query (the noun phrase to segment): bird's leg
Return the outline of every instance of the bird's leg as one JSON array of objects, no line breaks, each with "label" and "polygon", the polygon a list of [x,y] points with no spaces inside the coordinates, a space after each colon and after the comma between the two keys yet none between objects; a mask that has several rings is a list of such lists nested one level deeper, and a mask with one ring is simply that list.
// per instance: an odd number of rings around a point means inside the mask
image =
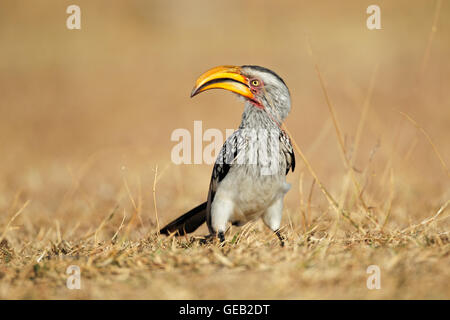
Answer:
[{"label": "bird's leg", "polygon": [[263,215],[263,220],[266,225],[275,233],[280,241],[280,245],[283,247],[285,238],[281,235],[280,231],[280,227],[282,215],[283,203],[283,199],[284,198],[280,197],[269,207],[268,207]]},{"label": "bird's leg", "polygon": [[285,243],[284,242],[285,238],[281,233],[279,229],[275,231],[275,233],[280,241],[281,248],[282,246],[283,248]]},{"label": "bird's leg", "polygon": [[227,229],[227,225],[233,213],[234,209],[234,205],[233,201],[226,197],[220,194],[216,194],[215,198],[212,204],[211,215],[210,232],[216,234],[219,238],[221,243],[224,243],[225,239],[224,233]]},{"label": "bird's leg", "polygon": [[222,232],[222,231],[218,233],[218,237],[219,237],[221,243],[223,243],[225,241],[224,232]]}]

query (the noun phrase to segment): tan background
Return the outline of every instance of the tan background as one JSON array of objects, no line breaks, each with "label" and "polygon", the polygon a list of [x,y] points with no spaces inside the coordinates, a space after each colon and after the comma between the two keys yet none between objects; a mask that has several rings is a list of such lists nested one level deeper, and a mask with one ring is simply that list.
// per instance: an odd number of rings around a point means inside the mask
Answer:
[{"label": "tan background", "polygon": [[[388,224],[393,230],[417,223],[434,214],[450,197],[449,178],[425,136],[398,112],[406,112],[425,129],[446,163],[450,163],[450,62],[450,3],[443,0],[436,31],[430,43],[436,1],[376,1],[381,7],[382,30],[369,31],[366,27],[366,8],[375,1],[41,1],[2,1],[0,7],[0,231],[26,200],[31,201],[8,233],[8,242],[17,249],[37,237],[45,242],[58,240],[57,225],[66,240],[75,240],[95,229],[118,203],[120,208],[109,233],[113,234],[124,210],[129,218],[133,212],[127,189],[139,203],[142,222],[129,231],[129,239],[140,240],[154,230],[155,214],[152,189],[155,165],[160,173],[156,193],[158,215],[162,224],[205,199],[211,170],[209,165],[173,165],[170,159],[172,130],[179,128],[193,129],[193,120],[203,120],[203,128],[237,128],[243,106],[228,92],[212,91],[190,100],[189,95],[197,76],[212,66],[254,64],[274,69],[285,80],[291,90],[293,105],[287,126],[327,188],[336,198],[340,197],[346,170],[339,152],[336,135],[314,65],[317,61],[342,130],[347,150],[350,155],[371,77],[378,66],[369,112],[363,129],[355,166],[369,204],[381,220],[393,189],[392,214]],[[288,195],[286,209],[299,221],[299,175],[303,173],[304,193],[309,194],[312,178],[297,156],[298,169],[288,177],[294,188]],[[317,187],[312,195],[311,220],[333,215]],[[66,6],[78,4],[82,12],[82,30],[66,30]],[[314,58],[307,53],[307,36],[312,44]],[[11,292],[5,289],[0,296],[11,297]],[[78,223],[76,233],[68,232]]]}]

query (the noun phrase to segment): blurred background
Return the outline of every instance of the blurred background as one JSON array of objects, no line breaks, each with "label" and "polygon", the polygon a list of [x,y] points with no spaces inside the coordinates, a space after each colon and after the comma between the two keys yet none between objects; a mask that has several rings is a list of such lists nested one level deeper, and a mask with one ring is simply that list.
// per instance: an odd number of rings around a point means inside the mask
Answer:
[{"label": "blurred background", "polygon": [[[430,36],[435,16],[436,1],[376,1],[381,8],[381,30],[368,30],[366,8],[375,1],[207,1],[132,1],[42,0],[38,3],[22,0],[3,0],[0,5],[0,218],[3,226],[25,201],[31,200],[18,223],[16,234],[32,238],[58,220],[64,237],[70,238],[69,230],[78,222],[79,230],[90,231],[118,204],[129,214],[134,205],[139,206],[141,222],[129,236],[140,238],[155,226],[154,179],[157,166],[156,205],[161,224],[205,200],[212,165],[173,165],[170,152],[176,143],[169,139],[174,129],[183,128],[193,131],[193,120],[203,120],[203,128],[236,128],[239,124],[243,105],[232,95],[222,91],[211,91],[190,100],[189,95],[197,77],[212,66],[255,64],[274,70],[285,80],[291,91],[293,108],[286,125],[327,188],[336,198],[340,197],[347,172],[343,163],[330,115],[314,64],[319,67],[343,134],[348,157],[352,156],[356,135],[372,78],[374,85],[355,160],[355,169],[368,203],[382,216],[392,207],[390,225],[404,227],[431,215],[450,197],[449,177],[425,135],[398,111],[405,112],[427,132],[446,163],[450,161],[450,62],[450,2],[442,1],[435,32]],[[298,168],[288,179],[294,186],[287,198],[286,208],[294,215],[299,202],[299,180],[302,175],[303,193],[311,195],[313,206],[311,217],[322,215],[328,204],[319,191],[310,191],[312,178],[297,156]],[[71,3],[81,7],[81,30],[68,30],[66,9]],[[308,38],[314,55],[308,53]]]}]

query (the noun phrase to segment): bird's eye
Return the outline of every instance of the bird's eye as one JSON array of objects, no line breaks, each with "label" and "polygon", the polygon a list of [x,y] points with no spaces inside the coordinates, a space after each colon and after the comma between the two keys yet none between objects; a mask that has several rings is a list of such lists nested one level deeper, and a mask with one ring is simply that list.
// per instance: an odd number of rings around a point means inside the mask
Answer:
[{"label": "bird's eye", "polygon": [[251,85],[255,87],[259,86],[260,82],[257,80],[255,79],[251,81]]}]

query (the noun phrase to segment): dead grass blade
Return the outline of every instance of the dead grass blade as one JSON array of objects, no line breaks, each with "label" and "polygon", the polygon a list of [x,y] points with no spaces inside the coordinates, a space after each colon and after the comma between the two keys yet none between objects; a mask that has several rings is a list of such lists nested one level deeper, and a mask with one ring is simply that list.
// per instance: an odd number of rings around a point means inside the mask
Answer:
[{"label": "dead grass blade", "polygon": [[399,111],[398,112],[402,115],[409,121],[424,135],[428,142],[432,147],[434,152],[438,158],[442,166],[448,177],[450,177],[450,172],[444,160],[431,138],[425,130],[413,119],[407,114],[405,112]]},{"label": "dead grass blade", "polygon": [[10,226],[14,221],[24,210],[29,204],[31,200],[27,200],[22,206],[12,217],[8,222],[4,230],[0,236],[0,244],[5,237],[8,231]]},{"label": "dead grass blade", "polygon": [[156,165],[155,168],[154,173],[155,171],[153,187],[152,191],[153,195],[154,209],[156,222],[157,228],[157,234],[159,235],[160,226],[159,221],[157,209],[156,196],[156,188],[158,173],[158,165]]},{"label": "dead grass blade", "polygon": [[[309,37],[307,37],[307,42],[308,52],[312,59],[313,59],[314,67],[318,76],[321,87],[334,125],[339,146],[340,153],[344,163],[348,171],[349,171],[350,177],[354,185],[356,195],[364,209],[365,214],[367,219],[369,220],[378,227],[379,227],[378,223],[370,216],[369,212],[368,207],[365,202],[362,195],[361,188],[355,176],[352,162],[347,158],[346,154],[345,145],[342,133],[336,114],[334,106],[332,104],[321,73],[310,43]],[[367,109],[370,104],[370,99],[377,72],[378,66],[376,66],[373,73],[368,96],[366,99],[366,104],[365,109]]]},{"label": "dead grass blade", "polygon": [[300,156],[311,174],[317,183],[320,189],[325,196],[329,203],[333,208],[337,214],[341,214],[358,230],[363,233],[365,232],[349,215],[345,210],[340,210],[338,204],[325,187],[319,179],[309,162],[292,136],[284,123],[282,125],[282,129],[286,131],[286,132],[291,138],[294,148]]},{"label": "dead grass blade", "polygon": [[105,224],[113,218],[119,206],[120,205],[116,205],[115,207],[108,216],[104,219],[102,221],[99,226],[93,234],[89,236],[95,235],[94,236],[94,242],[97,243],[98,234],[103,228]]},{"label": "dead grass blade", "polygon": [[424,226],[436,220],[445,210],[450,202],[450,200],[447,200],[445,204],[442,206],[440,208],[435,215],[429,218],[424,220],[420,223],[406,228],[401,231],[403,233],[408,231],[413,230],[421,226]]}]

